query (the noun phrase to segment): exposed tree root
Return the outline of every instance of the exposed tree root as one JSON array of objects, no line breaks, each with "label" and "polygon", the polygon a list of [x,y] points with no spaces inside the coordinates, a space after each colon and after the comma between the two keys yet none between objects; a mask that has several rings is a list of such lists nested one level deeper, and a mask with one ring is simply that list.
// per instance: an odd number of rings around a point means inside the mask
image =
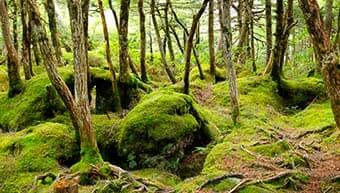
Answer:
[{"label": "exposed tree root", "polygon": [[295,139],[299,139],[308,135],[313,134],[322,133],[327,130],[334,129],[335,129],[335,125],[327,125],[327,126],[314,130],[308,130],[301,133],[299,135],[295,137]]},{"label": "exposed tree root", "polygon": [[58,177],[56,175],[50,172],[48,172],[46,173],[35,177],[34,182],[32,188],[32,190],[35,190],[37,187],[39,180],[45,181],[48,177],[52,178],[52,180],[54,180]]},{"label": "exposed tree root", "polygon": [[229,174],[225,174],[220,176],[214,177],[216,178],[209,179],[205,181],[200,185],[196,188],[196,191],[203,189],[204,187],[212,183],[216,183],[214,182],[220,181],[227,178],[241,178],[241,179],[245,177],[241,174],[233,174],[227,173]]},{"label": "exposed tree root", "polygon": [[277,175],[263,179],[245,179],[243,180],[229,191],[228,193],[235,193],[244,188],[247,186],[254,185],[261,183],[268,183],[274,180],[276,180],[283,177],[290,176],[296,173],[296,171],[286,171],[282,172],[277,174]]}]

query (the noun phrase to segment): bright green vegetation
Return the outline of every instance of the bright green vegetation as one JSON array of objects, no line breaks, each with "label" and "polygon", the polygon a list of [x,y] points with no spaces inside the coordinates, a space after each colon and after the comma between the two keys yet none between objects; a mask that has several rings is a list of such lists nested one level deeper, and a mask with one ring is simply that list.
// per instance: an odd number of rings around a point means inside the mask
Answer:
[{"label": "bright green vegetation", "polygon": [[[308,141],[313,140],[319,141],[318,146],[329,152],[339,153],[340,134],[334,127],[333,115],[331,111],[329,102],[321,98],[310,102],[310,94],[314,96],[323,96],[324,91],[318,79],[309,79],[286,83],[289,89],[300,94],[294,96],[305,103],[306,109],[292,108],[289,101],[282,99],[275,83],[268,76],[238,78],[241,110],[241,122],[235,125],[230,120],[228,86],[224,81],[213,85],[201,82],[199,87],[192,86],[194,90],[203,90],[209,94],[207,99],[202,100],[196,91],[190,97],[177,92],[176,86],[168,87],[145,95],[123,119],[116,114],[94,114],[92,118],[95,129],[101,154],[104,160],[132,169],[140,168],[132,173],[152,181],[163,187],[173,188],[180,192],[194,192],[202,183],[219,176],[231,173],[255,174],[259,172],[273,174],[278,173],[263,168],[259,159],[272,160],[265,164],[273,164],[273,160],[279,161],[281,166],[292,171],[289,175],[269,181],[263,184],[255,184],[244,188],[239,192],[284,192],[298,190],[310,177],[300,169],[308,166],[308,161],[295,151],[296,145],[290,138],[277,139],[280,134],[289,132],[291,136],[298,136],[307,131],[317,131],[323,128],[332,127],[322,132],[309,134],[303,139]],[[81,153],[70,120],[58,96],[49,94],[50,99],[46,101],[48,87],[52,91],[46,75],[42,73],[26,83],[24,93],[12,99],[8,99],[6,93],[0,94],[0,117],[2,129],[21,130],[15,133],[4,133],[0,135],[0,188],[1,192],[28,192],[32,187],[34,177],[48,171],[56,174],[64,170],[63,167],[71,167],[72,171],[82,171],[81,183],[93,185],[86,188],[81,186],[81,192],[90,192],[95,188],[104,192],[118,190],[123,187],[123,182],[118,180],[110,181],[110,185],[100,183],[96,185],[87,175],[91,163],[99,163],[93,159],[98,156],[91,156],[78,163]],[[240,178],[230,177],[207,184],[203,189],[219,192],[227,191],[240,182]],[[91,70],[96,79],[109,80],[108,71],[99,68]],[[198,163],[203,166],[188,167],[185,163],[196,159],[192,151],[203,155]],[[51,190],[51,179],[39,184],[38,189],[47,192]],[[179,172],[197,174],[194,178],[182,179],[176,176],[186,176]],[[65,79],[71,78],[68,69],[62,69]],[[308,88],[321,88],[316,92],[311,94]],[[46,112],[50,112],[52,108],[54,113],[47,117]],[[304,94],[296,90],[306,90]],[[100,170],[106,170],[103,164]],[[150,167],[159,169],[141,169]]]}]

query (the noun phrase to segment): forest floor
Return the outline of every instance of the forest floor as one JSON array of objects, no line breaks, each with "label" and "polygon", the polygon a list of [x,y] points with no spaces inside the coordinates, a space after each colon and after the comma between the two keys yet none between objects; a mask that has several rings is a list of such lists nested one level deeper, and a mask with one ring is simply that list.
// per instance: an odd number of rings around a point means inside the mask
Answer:
[{"label": "forest floor", "polygon": [[[231,119],[229,91],[227,82],[212,84],[210,80],[198,80],[192,74],[191,97],[178,93],[182,86],[181,83],[174,85],[152,82],[153,92],[149,93],[143,91],[123,117],[115,113],[93,113],[93,123],[97,133],[98,145],[105,160],[131,171],[136,178],[149,183],[151,192],[194,192],[209,193],[222,192],[261,193],[278,192],[333,193],[340,192],[340,131],[335,126],[329,101],[325,97],[322,81],[317,78],[305,78],[298,80],[287,81],[285,97],[280,96],[276,85],[268,76],[248,75],[238,77],[241,116],[238,124],[233,124]],[[42,72],[26,83],[26,88],[24,93],[12,99],[7,99],[5,70],[0,66],[0,127],[3,131],[0,135],[0,193],[29,192],[51,192],[53,187],[53,179],[46,179],[35,182],[35,177],[50,172],[56,176],[67,171],[72,171],[79,157],[79,149],[70,119],[57,95],[50,92],[50,85],[47,75]],[[98,192],[132,192],[139,189],[120,178],[80,185],[80,193]],[[120,152],[123,146],[133,152],[140,152],[140,147],[153,149],[155,155],[140,158],[138,153],[121,156]],[[103,86],[108,79],[106,70],[96,70],[97,78]],[[71,80],[72,71],[67,68],[60,70],[65,80]],[[145,139],[143,131],[150,137]],[[207,143],[201,141],[206,141],[208,134],[210,139]],[[161,191],[156,188],[163,187]]]}]

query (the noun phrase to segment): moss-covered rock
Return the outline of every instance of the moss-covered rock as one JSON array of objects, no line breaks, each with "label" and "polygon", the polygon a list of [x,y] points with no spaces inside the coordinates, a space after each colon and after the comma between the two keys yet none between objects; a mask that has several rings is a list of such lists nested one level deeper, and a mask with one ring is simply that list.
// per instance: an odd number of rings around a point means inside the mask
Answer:
[{"label": "moss-covered rock", "polygon": [[47,172],[58,172],[62,166],[69,166],[75,163],[79,158],[79,144],[76,142],[74,133],[71,127],[61,124],[48,122],[28,128],[16,133],[6,133],[0,135],[0,192],[28,192],[32,187],[34,176]]},{"label": "moss-covered rock", "polygon": [[[35,76],[26,83],[24,91],[19,95],[12,98],[8,98],[6,94],[0,94],[0,127],[6,131],[17,131],[22,129],[26,126],[31,125],[44,120],[55,117],[56,115],[64,113],[66,110],[62,101],[54,88],[51,84],[49,79],[46,73]],[[66,81],[71,78],[72,72],[68,69],[61,69],[60,71],[63,77]]]},{"label": "moss-covered rock", "polygon": [[140,167],[150,167],[165,163],[166,166],[176,166],[178,162],[183,156],[185,151],[190,147],[195,145],[199,146],[207,144],[211,139],[211,135],[207,126],[207,122],[198,112],[194,106],[194,102],[191,97],[183,94],[167,91],[158,91],[144,97],[142,101],[123,119],[120,126],[121,130],[119,138],[118,147],[120,155],[127,158],[129,168]]}]

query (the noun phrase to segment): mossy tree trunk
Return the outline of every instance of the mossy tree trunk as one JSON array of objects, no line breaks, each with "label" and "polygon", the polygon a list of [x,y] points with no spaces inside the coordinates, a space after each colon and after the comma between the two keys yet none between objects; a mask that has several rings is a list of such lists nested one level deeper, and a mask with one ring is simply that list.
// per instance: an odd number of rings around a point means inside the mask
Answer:
[{"label": "mossy tree trunk", "polygon": [[58,72],[57,67],[58,61],[53,53],[52,45],[49,40],[41,19],[38,6],[34,0],[28,0],[30,7],[33,36],[38,43],[41,51],[47,73],[53,85],[62,99],[70,114],[73,125],[79,134],[80,139],[82,160],[93,163],[101,160],[97,146],[95,133],[92,126],[88,103],[87,84],[87,67],[84,61],[86,56],[83,52],[85,52],[84,30],[82,13],[82,9],[79,1],[75,1],[69,0],[68,3],[70,10],[71,21],[74,44],[75,66],[75,98]]},{"label": "mossy tree trunk", "polygon": [[9,97],[13,97],[21,92],[23,88],[23,84],[21,80],[19,71],[20,69],[20,63],[18,54],[16,49],[14,43],[11,31],[10,29],[9,18],[7,7],[6,0],[0,0],[0,13],[1,29],[3,37],[7,51],[8,65],[9,90],[8,95]]},{"label": "mossy tree trunk", "polygon": [[193,41],[199,21],[207,6],[210,0],[204,0],[202,5],[198,13],[194,16],[190,32],[188,37],[187,40],[185,52],[185,64],[184,83],[184,94],[189,94],[190,80],[189,81],[191,66],[191,55],[193,47]]},{"label": "mossy tree trunk", "polygon": [[146,56],[146,36],[145,21],[144,4],[144,0],[139,0],[138,3],[139,16],[140,24],[140,59],[141,77],[143,82],[147,82],[148,81],[147,77],[146,62],[145,58]]},{"label": "mossy tree trunk", "polygon": [[322,20],[320,13],[320,9],[318,4],[316,0],[299,0],[299,3],[304,15],[308,30],[311,36],[313,44],[316,49],[316,53],[320,59],[322,66],[322,72],[328,94],[331,100],[332,108],[336,123],[338,128],[340,128],[340,68],[339,57],[335,53],[333,49],[329,35],[324,26]]},{"label": "mossy tree trunk", "polygon": [[210,0],[209,5],[209,17],[208,21],[209,45],[209,49],[210,67],[210,74],[214,82],[216,81],[216,64],[215,53],[215,49],[214,30],[214,7],[215,5],[214,0]]},{"label": "mossy tree trunk", "polygon": [[175,55],[174,53],[172,41],[170,31],[170,26],[171,24],[169,22],[169,14],[170,0],[166,0],[164,11],[165,28],[165,33],[167,42],[168,51],[169,49],[170,61],[173,63],[175,59]]},{"label": "mossy tree trunk", "polygon": [[62,66],[63,64],[62,53],[60,41],[59,34],[57,26],[57,19],[56,15],[55,6],[53,0],[46,0],[44,4],[47,14],[48,14],[49,26],[51,37],[52,43],[54,47],[56,57],[58,61],[59,66]]},{"label": "mossy tree trunk", "polygon": [[237,63],[241,65],[244,65],[246,61],[247,50],[245,49],[248,47],[249,39],[249,27],[250,15],[248,5],[249,7],[249,0],[239,0],[239,11],[238,11],[240,23],[240,34],[237,51],[236,53]]},{"label": "mossy tree trunk", "polygon": [[328,0],[326,1],[325,10],[325,22],[324,20],[326,30],[330,37],[332,37],[332,31],[333,15],[333,0]]},{"label": "mossy tree trunk", "polygon": [[163,47],[163,45],[160,33],[157,22],[156,13],[156,5],[155,0],[151,0],[151,12],[152,20],[154,28],[156,34],[156,38],[159,49],[159,51],[161,55],[161,59],[164,66],[166,72],[171,82],[174,84],[177,82],[175,77],[173,74],[173,73],[170,68],[166,59],[166,56]]},{"label": "mossy tree trunk", "polygon": [[231,102],[232,112],[232,120],[236,123],[238,122],[240,113],[239,106],[239,97],[236,79],[236,72],[232,62],[232,44],[231,17],[230,12],[231,4],[231,0],[223,0],[223,8],[222,21],[221,19],[222,24],[223,44],[223,55],[224,61],[228,70],[229,76],[229,89]]},{"label": "mossy tree trunk", "polygon": [[112,86],[113,96],[115,103],[114,110],[118,112],[121,112],[122,108],[121,105],[119,92],[118,83],[116,76],[116,73],[113,66],[111,57],[110,44],[109,35],[107,26],[106,19],[104,11],[103,4],[102,0],[97,0],[99,10],[102,24],[103,28],[103,32],[105,41],[105,47],[106,59],[110,73],[111,73],[111,82]]}]

